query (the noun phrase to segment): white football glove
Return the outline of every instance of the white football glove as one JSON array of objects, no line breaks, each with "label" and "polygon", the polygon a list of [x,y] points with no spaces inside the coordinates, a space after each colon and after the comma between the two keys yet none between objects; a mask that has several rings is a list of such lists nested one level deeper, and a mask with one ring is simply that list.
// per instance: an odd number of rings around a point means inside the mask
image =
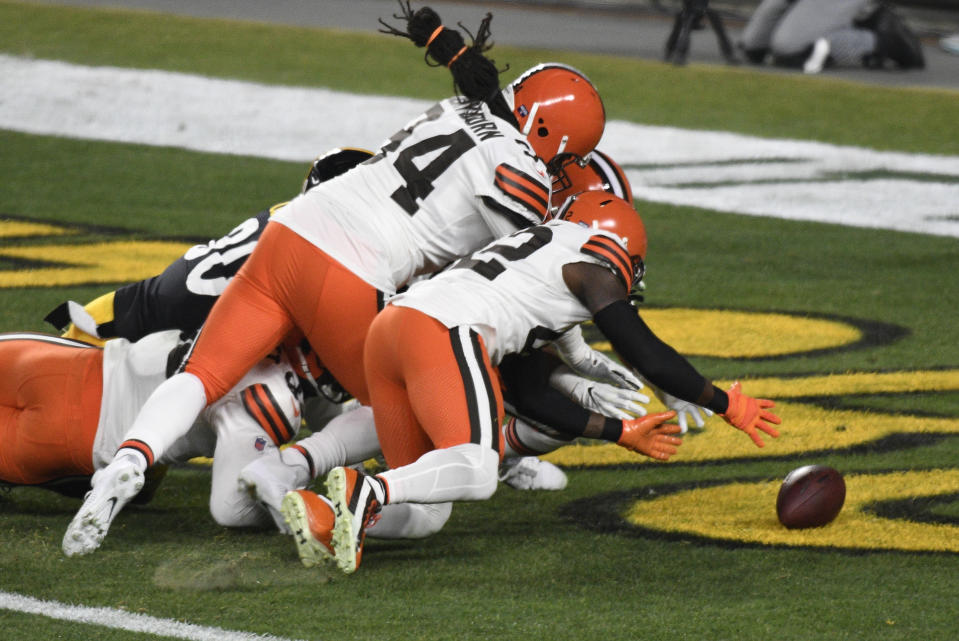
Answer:
[{"label": "white football glove", "polygon": [[77,329],[93,337],[99,338],[97,321],[83,305],[72,300],[68,300],[67,303],[70,320]]},{"label": "white football glove", "polygon": [[651,399],[638,391],[643,388],[641,382],[637,388],[631,390],[583,378],[565,367],[559,367],[550,375],[550,384],[587,410],[615,419],[627,420],[647,415],[646,405]]},{"label": "white football glove", "polygon": [[612,384],[625,389],[632,390],[641,389],[643,385],[639,378],[629,369],[589,346],[584,339],[579,324],[555,340],[553,344],[562,360],[576,373],[587,378]]},{"label": "white football glove", "polygon": [[689,423],[690,419],[698,429],[705,427],[705,417],[711,416],[715,413],[708,409],[687,401],[682,400],[663,391],[650,384],[650,388],[667,409],[674,410],[677,414],[677,419],[681,429],[681,434],[685,434],[688,430]]}]

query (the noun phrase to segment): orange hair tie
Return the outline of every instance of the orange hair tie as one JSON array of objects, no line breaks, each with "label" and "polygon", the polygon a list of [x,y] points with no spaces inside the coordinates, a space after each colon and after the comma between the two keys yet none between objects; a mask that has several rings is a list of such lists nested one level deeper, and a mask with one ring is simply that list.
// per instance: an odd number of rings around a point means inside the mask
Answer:
[{"label": "orange hair tie", "polygon": [[467,46],[465,44],[451,59],[447,64],[448,69],[461,55],[461,54],[467,50]]},{"label": "orange hair tie", "polygon": [[433,31],[426,44],[427,49],[436,37],[446,28],[442,25],[440,25]]}]

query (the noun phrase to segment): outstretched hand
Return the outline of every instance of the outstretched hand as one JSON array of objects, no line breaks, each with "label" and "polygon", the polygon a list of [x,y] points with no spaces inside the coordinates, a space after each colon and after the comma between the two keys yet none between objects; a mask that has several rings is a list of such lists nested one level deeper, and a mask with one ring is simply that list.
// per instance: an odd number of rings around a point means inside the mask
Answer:
[{"label": "outstretched hand", "polygon": [[682,443],[681,439],[673,435],[680,433],[681,428],[677,424],[663,424],[676,416],[676,411],[668,411],[630,420],[623,420],[622,433],[617,444],[629,450],[643,454],[652,458],[665,461],[677,452],[677,447]]},{"label": "outstretched hand", "polygon": [[662,390],[650,385],[650,388],[667,409],[676,411],[681,434],[686,434],[691,421],[697,428],[703,428],[705,425],[705,418],[715,414],[711,410],[673,396]]},{"label": "outstretched hand", "polygon": [[761,431],[775,438],[779,436],[779,432],[771,424],[779,425],[782,421],[779,417],[768,410],[776,405],[773,401],[766,399],[758,399],[742,394],[740,382],[736,381],[727,391],[729,402],[727,410],[722,416],[727,423],[745,432],[759,448],[765,445],[757,431]]}]

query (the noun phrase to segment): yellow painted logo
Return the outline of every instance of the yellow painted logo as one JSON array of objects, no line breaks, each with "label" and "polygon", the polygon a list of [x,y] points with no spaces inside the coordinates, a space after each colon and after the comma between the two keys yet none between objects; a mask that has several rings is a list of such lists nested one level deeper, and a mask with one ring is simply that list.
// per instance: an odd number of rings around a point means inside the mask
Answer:
[{"label": "yellow painted logo", "polygon": [[[942,418],[845,409],[829,409],[800,400],[805,397],[824,398],[863,394],[959,391],[959,369],[938,371],[915,371],[884,373],[862,373],[794,378],[747,379],[743,383],[744,391],[753,396],[777,400],[775,410],[783,421],[778,439],[768,440],[765,448],[757,448],[749,438],[717,417],[708,418],[704,431],[691,430],[684,438],[678,454],[667,463],[657,463],[610,443],[562,448],[544,457],[558,465],[576,466],[637,464],[642,465],[665,465],[711,461],[793,456],[813,452],[835,452],[878,441],[897,434],[959,434],[959,417]],[[661,411],[663,406],[651,402],[650,411]],[[721,388],[730,382],[716,381]]]},{"label": "yellow painted logo", "polygon": [[[916,506],[918,497],[927,499],[959,493],[959,469],[846,475],[846,499],[843,509],[833,522],[821,528],[790,530],[780,525],[775,511],[776,499],[781,481],[732,482],[703,488],[690,488],[664,494],[652,493],[649,498],[635,501],[627,507],[624,517],[631,525],[655,532],[686,535],[722,541],[769,545],[828,547],[854,549],[948,552],[959,553],[959,524],[952,522],[923,522],[924,516]],[[900,511],[883,508],[894,504],[906,506]]]},{"label": "yellow painted logo", "polygon": [[[191,245],[183,242],[118,240],[84,244],[5,244],[0,247],[0,260],[7,259],[28,266],[14,270],[0,270],[0,288],[67,286],[85,284],[134,282],[160,273],[166,266],[185,252]],[[58,237],[78,233],[73,229],[20,221],[0,221],[0,239]]]},{"label": "yellow painted logo", "polygon": [[[846,475],[847,504],[833,523],[813,530],[791,531],[779,525],[774,511],[780,479],[715,483],[706,477],[697,487],[669,488],[630,502],[616,518],[642,532],[750,544],[944,552],[959,553],[959,527],[953,518],[936,521],[914,512],[885,508],[904,505],[915,507],[916,501],[954,500],[959,491],[959,468]],[[959,435],[959,417],[940,417],[848,409],[824,399],[897,393],[947,393],[959,391],[959,367],[934,371],[862,372],[796,377],[749,378],[742,381],[746,394],[776,400],[776,411],[783,420],[779,437],[760,450],[746,436],[717,417],[708,419],[705,430],[691,430],[670,463],[656,463],[608,442],[584,441],[557,450],[543,458],[564,466],[640,466],[740,462],[772,457],[786,459],[847,451],[895,437]],[[131,282],[156,275],[192,245],[185,242],[119,240],[90,243],[68,242],[84,230],[42,223],[0,220],[0,261],[16,267],[0,268],[0,288],[40,287]],[[793,314],[690,309],[643,309],[642,316],[656,333],[683,354],[720,358],[775,359],[821,351],[862,348],[868,345],[868,323]],[[654,399],[649,411],[663,409]],[[602,342],[593,344],[600,350],[610,347]],[[716,381],[723,388],[732,381]]]}]

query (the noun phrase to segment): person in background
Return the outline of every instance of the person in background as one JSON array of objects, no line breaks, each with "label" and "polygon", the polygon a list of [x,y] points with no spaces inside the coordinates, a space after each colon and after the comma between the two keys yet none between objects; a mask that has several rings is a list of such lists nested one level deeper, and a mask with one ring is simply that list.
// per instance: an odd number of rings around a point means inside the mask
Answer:
[{"label": "person in background", "polygon": [[828,66],[861,67],[880,69],[891,66],[901,69],[923,69],[925,64],[921,43],[901,18],[887,3],[870,0],[762,0],[752,14],[742,33],[739,45],[750,62],[761,65],[768,57],[777,66],[800,68],[806,73],[818,73]]},{"label": "person in background", "polygon": [[959,55],[959,33],[954,33],[940,38],[939,43],[941,48],[948,53],[955,55]]}]

